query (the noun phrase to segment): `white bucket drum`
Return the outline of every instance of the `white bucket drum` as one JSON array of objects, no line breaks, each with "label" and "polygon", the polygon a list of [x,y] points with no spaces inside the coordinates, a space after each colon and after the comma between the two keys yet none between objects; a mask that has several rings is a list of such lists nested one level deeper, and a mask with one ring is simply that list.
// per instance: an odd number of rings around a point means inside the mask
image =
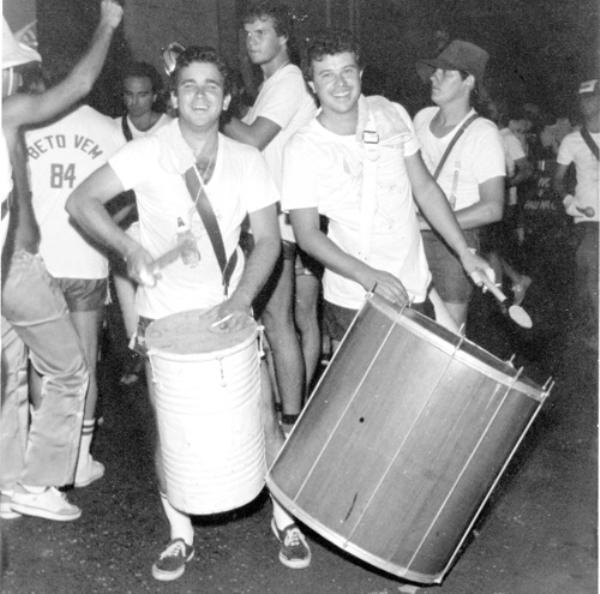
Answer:
[{"label": "white bucket drum", "polygon": [[261,394],[257,324],[250,316],[241,329],[230,331],[211,327],[212,320],[201,309],[176,314],[157,320],[149,325],[146,332],[146,342],[155,384],[157,421],[168,499],[175,508],[191,514],[210,514],[230,510],[252,501],[263,489],[266,470],[264,437],[260,406]]}]

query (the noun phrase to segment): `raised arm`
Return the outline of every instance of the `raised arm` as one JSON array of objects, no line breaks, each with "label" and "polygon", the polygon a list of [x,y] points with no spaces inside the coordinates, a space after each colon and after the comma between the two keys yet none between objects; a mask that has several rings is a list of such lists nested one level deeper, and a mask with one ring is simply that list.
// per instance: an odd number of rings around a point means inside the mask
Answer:
[{"label": "raised arm", "polygon": [[23,125],[43,122],[57,115],[87,95],[91,90],[101,70],[109,48],[113,33],[121,21],[123,10],[121,6],[112,0],[102,0],[100,21],[93,36],[92,41],[87,51],[65,79],[42,94],[34,95],[16,94],[6,98],[3,103],[2,110],[3,127],[16,128]]}]

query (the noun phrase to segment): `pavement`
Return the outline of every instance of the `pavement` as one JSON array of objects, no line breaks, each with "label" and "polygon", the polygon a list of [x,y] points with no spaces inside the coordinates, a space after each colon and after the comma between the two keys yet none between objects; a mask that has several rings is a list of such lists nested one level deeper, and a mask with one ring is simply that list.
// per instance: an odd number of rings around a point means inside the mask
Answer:
[{"label": "pavement", "polygon": [[[546,300],[546,311],[537,316],[539,331],[528,335],[512,327],[489,297],[479,297],[470,326],[474,340],[501,358],[509,358],[512,350],[529,377],[541,385],[551,375],[556,385],[481,514],[444,582],[438,586],[425,586],[403,581],[347,554],[306,527],[314,559],[309,569],[289,570],[277,561],[278,547],[269,529],[270,505],[264,491],[254,502],[239,510],[195,519],[196,555],[178,581],[166,584],[153,580],[149,569],[169,536],[157,493],[152,460],[152,420],[143,381],[128,387],[118,385],[124,343],[106,342],[100,372],[104,422],[97,432],[93,455],[107,466],[106,477],[87,487],[68,491],[69,498],[84,510],[78,521],[61,523],[26,516],[1,523],[3,571],[0,591],[6,594],[140,593],[145,592],[252,594],[382,594],[427,592],[449,594],[591,594],[598,590],[597,502],[598,498],[598,353],[593,329],[579,327],[571,312],[572,294],[554,287],[558,292]],[[538,307],[526,298],[524,307]]]}]

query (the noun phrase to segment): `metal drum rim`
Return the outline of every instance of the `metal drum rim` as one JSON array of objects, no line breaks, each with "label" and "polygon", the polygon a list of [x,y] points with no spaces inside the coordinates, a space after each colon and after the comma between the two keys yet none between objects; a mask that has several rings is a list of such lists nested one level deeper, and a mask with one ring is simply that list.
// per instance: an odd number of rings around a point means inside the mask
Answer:
[{"label": "metal drum rim", "polygon": [[414,571],[407,568],[383,559],[356,545],[344,537],[335,532],[303,510],[279,488],[271,478],[269,469],[265,481],[270,493],[288,509],[291,513],[317,533],[343,551],[354,556],[371,565],[398,577],[422,584],[441,584],[445,571],[434,574],[426,574]]},{"label": "metal drum rim", "polygon": [[[540,402],[544,401],[547,393],[528,378],[522,376],[519,371],[504,361],[463,336],[454,333],[421,313],[407,307],[398,307],[379,295],[369,294],[366,300],[375,308],[388,316],[392,322],[398,323],[420,338],[428,340],[431,344],[465,364],[504,385]],[[462,349],[462,344],[467,344],[476,350],[481,351],[508,370],[515,372],[512,377],[506,373],[479,359]],[[455,338],[455,344],[434,333],[430,332],[424,325],[419,324],[417,320],[421,320],[426,324],[434,324],[444,333]]]}]

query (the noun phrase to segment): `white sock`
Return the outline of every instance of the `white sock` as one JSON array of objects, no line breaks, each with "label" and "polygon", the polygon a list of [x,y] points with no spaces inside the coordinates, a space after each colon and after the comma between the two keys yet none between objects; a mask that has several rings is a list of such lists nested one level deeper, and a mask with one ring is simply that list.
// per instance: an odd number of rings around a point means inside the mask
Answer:
[{"label": "white sock", "polygon": [[275,499],[271,496],[272,503],[273,507],[273,518],[278,529],[281,530],[289,525],[294,523],[293,517],[286,512]]},{"label": "white sock", "polygon": [[161,502],[166,516],[170,526],[170,539],[182,538],[189,547],[193,544],[194,536],[194,532],[190,516],[175,509],[169,502],[165,494],[160,493]]},{"label": "white sock", "polygon": [[82,430],[79,453],[79,460],[83,461],[87,458],[90,453],[91,444],[93,438],[96,421],[95,419],[84,419],[83,423]]}]

